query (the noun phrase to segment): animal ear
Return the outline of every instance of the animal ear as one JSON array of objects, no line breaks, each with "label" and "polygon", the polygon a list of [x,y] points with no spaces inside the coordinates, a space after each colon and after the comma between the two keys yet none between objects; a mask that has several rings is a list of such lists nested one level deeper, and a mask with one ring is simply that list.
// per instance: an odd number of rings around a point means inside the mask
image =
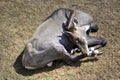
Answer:
[{"label": "animal ear", "polygon": [[67,16],[68,21],[67,19],[67,22],[64,22],[64,27],[65,25],[67,30],[73,29],[77,29],[78,20],[77,19],[75,16],[75,12],[76,11],[72,10],[70,12],[69,19]]},{"label": "animal ear", "polygon": [[67,20],[66,24],[67,22],[66,29],[69,30],[73,24],[73,21],[75,14],[74,10],[70,10],[70,13],[68,18],[67,16]]}]

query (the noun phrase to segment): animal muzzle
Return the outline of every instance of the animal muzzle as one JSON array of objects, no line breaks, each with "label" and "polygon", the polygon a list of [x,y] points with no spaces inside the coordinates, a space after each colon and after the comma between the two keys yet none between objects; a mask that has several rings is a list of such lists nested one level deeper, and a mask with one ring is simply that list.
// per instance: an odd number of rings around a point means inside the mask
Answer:
[{"label": "animal muzzle", "polygon": [[97,27],[99,26],[93,23],[90,24],[90,30],[89,28],[90,32],[97,32],[99,28]]}]

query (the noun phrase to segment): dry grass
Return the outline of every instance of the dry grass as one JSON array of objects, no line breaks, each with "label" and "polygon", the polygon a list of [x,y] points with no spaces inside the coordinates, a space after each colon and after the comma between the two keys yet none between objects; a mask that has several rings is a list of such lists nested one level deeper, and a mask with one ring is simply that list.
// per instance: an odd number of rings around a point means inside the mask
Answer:
[{"label": "dry grass", "polygon": [[[120,25],[120,1],[118,0],[67,0],[0,0],[0,80],[120,80]],[[73,5],[77,5],[77,9],[90,13],[94,18],[96,23],[98,24],[100,28],[97,34],[94,35],[99,36],[106,38],[108,42],[107,46],[101,49],[104,50],[104,54],[100,56],[96,56],[96,58],[85,58],[88,60],[81,60],[81,62],[76,63],[75,66],[70,66],[63,63],[61,63],[51,68],[45,68],[32,71],[28,71],[22,68],[19,63],[20,62],[17,58],[20,54],[24,48],[25,44],[32,34],[43,20],[55,10],[62,7],[70,8]]]}]

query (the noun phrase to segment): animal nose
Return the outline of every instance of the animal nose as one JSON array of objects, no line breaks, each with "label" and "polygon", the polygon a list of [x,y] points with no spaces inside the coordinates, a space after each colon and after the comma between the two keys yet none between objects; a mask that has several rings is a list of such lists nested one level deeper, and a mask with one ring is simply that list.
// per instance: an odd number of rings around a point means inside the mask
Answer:
[{"label": "animal nose", "polygon": [[97,32],[98,30],[99,29],[97,24],[91,24],[90,29],[91,27],[91,32]]}]

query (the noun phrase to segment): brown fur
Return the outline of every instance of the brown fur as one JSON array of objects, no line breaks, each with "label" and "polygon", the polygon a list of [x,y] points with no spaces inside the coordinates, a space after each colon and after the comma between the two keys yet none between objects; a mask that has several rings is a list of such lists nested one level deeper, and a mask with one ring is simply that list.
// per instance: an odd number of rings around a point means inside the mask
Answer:
[{"label": "brown fur", "polygon": [[[70,20],[68,26],[66,27],[68,31],[70,31],[73,35],[72,34],[72,38],[69,38],[73,40],[71,41],[74,41],[77,46],[78,44],[78,48],[81,48],[79,49],[83,52],[81,53],[87,54],[89,52],[88,47],[87,41],[85,39],[80,33],[77,29],[74,28],[77,26],[75,26],[73,22],[74,22],[74,17],[75,19],[74,15],[75,17],[75,12],[74,9],[71,13]],[[76,22],[76,24],[77,24],[77,23]]]}]

